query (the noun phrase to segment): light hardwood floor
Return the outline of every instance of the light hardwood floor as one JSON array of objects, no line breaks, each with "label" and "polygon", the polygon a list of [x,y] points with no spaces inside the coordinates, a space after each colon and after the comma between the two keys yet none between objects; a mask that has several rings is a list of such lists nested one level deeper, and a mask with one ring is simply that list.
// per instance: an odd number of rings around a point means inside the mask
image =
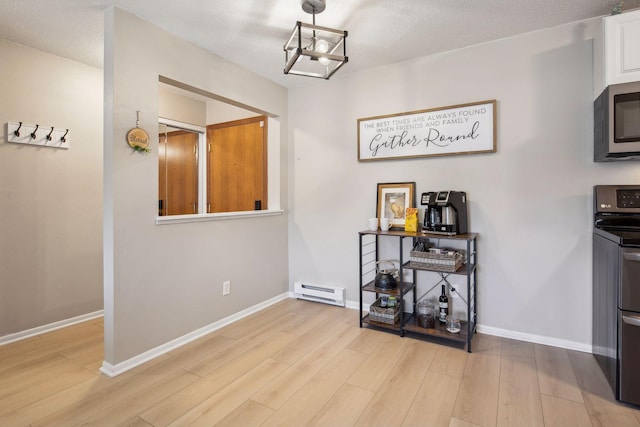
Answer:
[{"label": "light hardwood floor", "polygon": [[303,301],[287,300],[217,331],[197,341],[112,379],[98,373],[102,358],[102,320],[94,320],[0,347],[0,426],[264,426],[557,426],[640,426],[640,411],[616,402],[592,355],[477,334],[471,352],[422,340],[358,327],[358,311]]}]

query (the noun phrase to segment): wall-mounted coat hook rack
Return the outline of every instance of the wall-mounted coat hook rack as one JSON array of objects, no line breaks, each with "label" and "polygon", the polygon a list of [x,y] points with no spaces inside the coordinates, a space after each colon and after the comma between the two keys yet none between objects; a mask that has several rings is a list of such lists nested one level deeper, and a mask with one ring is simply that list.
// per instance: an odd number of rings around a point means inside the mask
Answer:
[{"label": "wall-mounted coat hook rack", "polygon": [[50,127],[50,131],[44,131],[38,132],[40,127],[39,124],[32,125],[21,122],[16,123],[8,121],[6,134],[8,142],[30,145],[69,149],[70,145],[68,134],[70,129],[57,129],[53,126],[43,126],[45,129]]}]

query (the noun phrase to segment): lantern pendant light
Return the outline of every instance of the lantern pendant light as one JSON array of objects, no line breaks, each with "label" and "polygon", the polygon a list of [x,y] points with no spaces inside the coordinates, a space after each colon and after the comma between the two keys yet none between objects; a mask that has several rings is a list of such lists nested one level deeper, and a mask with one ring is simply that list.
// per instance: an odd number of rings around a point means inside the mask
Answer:
[{"label": "lantern pendant light", "polygon": [[348,32],[327,27],[317,26],[315,20],[315,15],[324,11],[326,7],[325,0],[302,0],[302,10],[312,15],[313,19],[312,24],[297,22],[287,42],[284,46],[285,56],[285,64],[284,73],[328,79],[341,67],[348,61],[346,50],[346,39]]}]

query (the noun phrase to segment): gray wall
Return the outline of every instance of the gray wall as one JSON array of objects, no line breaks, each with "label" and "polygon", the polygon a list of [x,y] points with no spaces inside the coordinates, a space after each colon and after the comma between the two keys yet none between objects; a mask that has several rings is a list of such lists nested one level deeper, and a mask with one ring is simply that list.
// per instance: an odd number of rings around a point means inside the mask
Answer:
[{"label": "gray wall", "polygon": [[[150,154],[132,152],[125,142],[125,135],[135,122],[136,110],[140,110],[140,126],[149,130],[157,128],[158,108],[158,76],[162,76],[279,116],[285,130],[287,125],[287,93],[284,88],[211,54],[119,9],[107,11],[105,26],[105,104],[104,168],[105,362],[117,364],[192,331],[288,291],[287,215],[167,225],[156,225],[157,205],[157,134],[151,134]],[[287,182],[286,167],[281,173],[282,201],[286,207]],[[282,131],[280,163],[286,165],[286,132]],[[221,297],[223,280],[232,280],[232,295]]]},{"label": "gray wall", "polygon": [[[597,164],[593,162],[592,111],[592,34],[601,20],[594,19],[353,74],[338,74],[328,82],[313,82],[289,92],[290,183],[292,204],[290,231],[290,279],[346,286],[348,300],[358,302],[358,231],[366,229],[366,219],[375,213],[377,183],[416,181],[417,191],[460,190],[468,192],[471,230],[479,234],[479,322],[485,332],[588,350],[591,342],[591,260],[592,188],[594,184],[640,184],[639,163]],[[357,163],[357,119],[485,100],[497,99],[497,153],[489,154]]]},{"label": "gray wall", "polygon": [[[0,325],[0,337],[102,309],[102,239],[101,228],[102,190],[102,74],[101,70],[5,41],[0,40],[0,170]],[[66,150],[6,143],[6,123],[11,121],[70,128],[71,148]]]}]

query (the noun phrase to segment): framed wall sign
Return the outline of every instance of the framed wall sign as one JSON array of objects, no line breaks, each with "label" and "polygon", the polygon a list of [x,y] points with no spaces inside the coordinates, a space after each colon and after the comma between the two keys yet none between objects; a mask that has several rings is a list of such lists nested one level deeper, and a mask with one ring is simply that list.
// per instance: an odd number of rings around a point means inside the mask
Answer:
[{"label": "framed wall sign", "polygon": [[389,218],[391,229],[404,229],[407,209],[415,206],[415,182],[408,182],[406,183],[379,183],[377,186],[377,215],[378,219]]},{"label": "framed wall sign", "polygon": [[372,161],[379,160],[496,152],[496,99],[473,103],[381,116],[358,119],[358,161]]}]

